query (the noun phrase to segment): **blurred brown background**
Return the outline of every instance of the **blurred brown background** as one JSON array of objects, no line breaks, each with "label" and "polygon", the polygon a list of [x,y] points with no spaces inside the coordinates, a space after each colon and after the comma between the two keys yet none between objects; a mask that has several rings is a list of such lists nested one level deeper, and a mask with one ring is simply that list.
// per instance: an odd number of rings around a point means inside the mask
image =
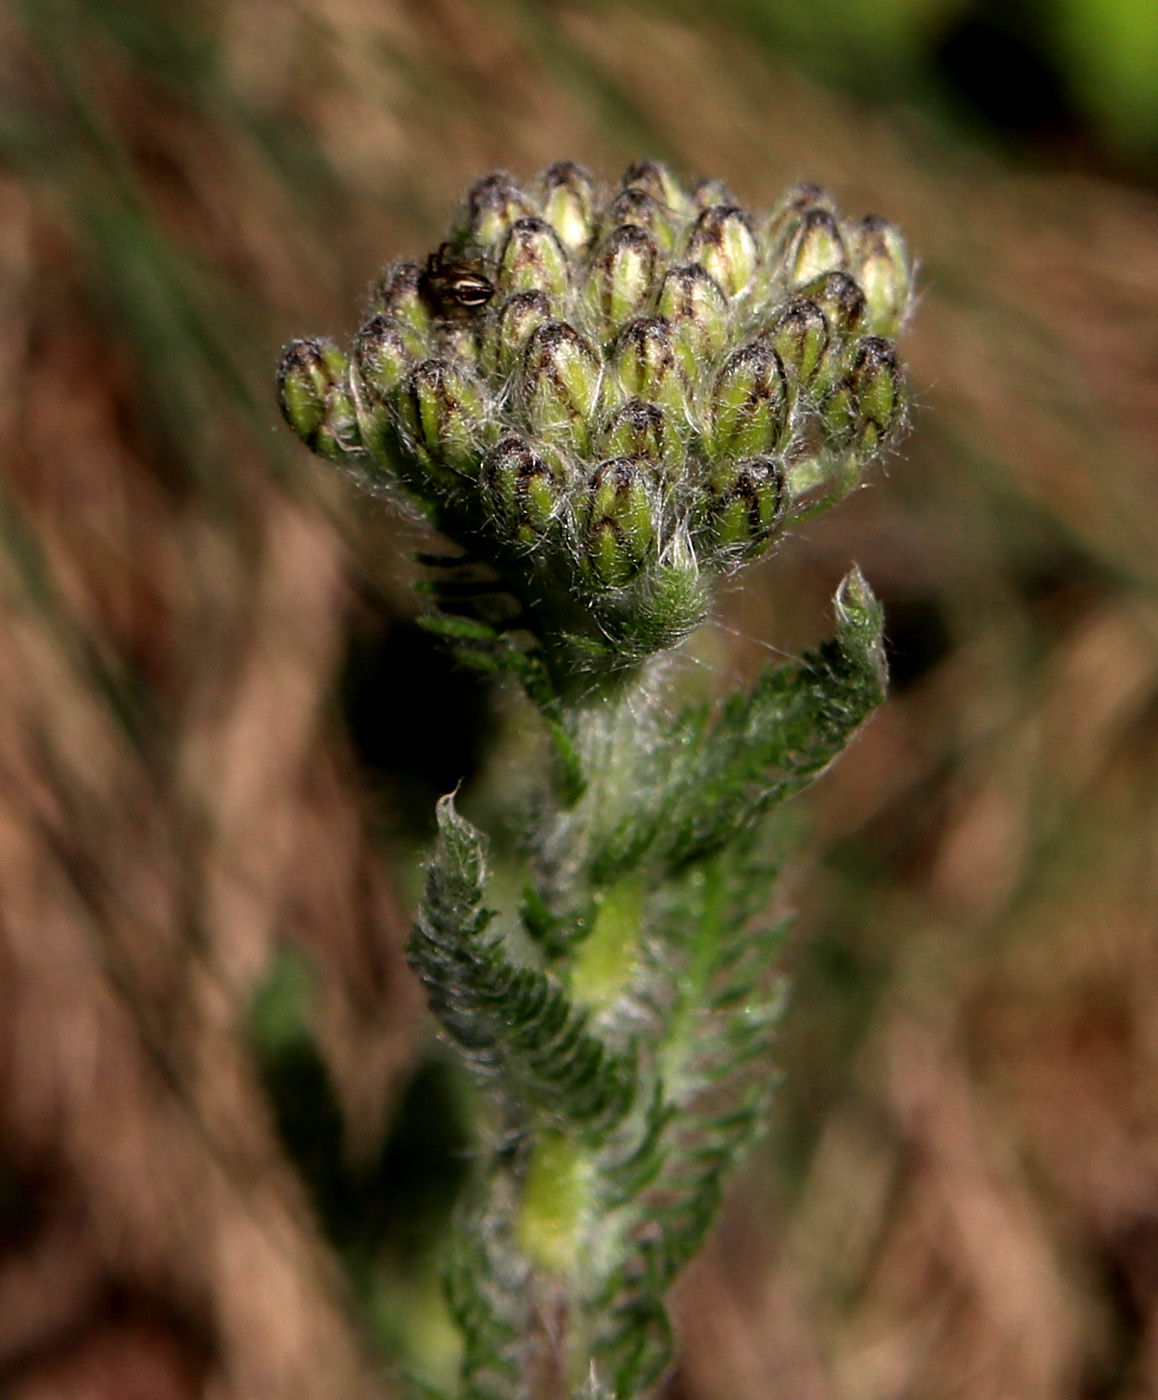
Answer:
[{"label": "blurred brown background", "polygon": [[578,158],[609,177],[641,155],[723,178],[754,208],[800,178],[831,185],[849,213],[881,212],[902,226],[921,261],[923,297],[908,344],[917,429],[887,473],[732,589],[705,640],[722,688],[748,677],[774,646],[794,652],[827,632],[830,591],[855,558],[886,601],[895,676],[890,704],[796,813],[794,998],[779,1053],[784,1080],[774,1132],[735,1185],[719,1232],[679,1289],[683,1342],[671,1400],[1049,1400],[1158,1396],[1158,197],[1158,16],[1144,0],[971,1],[733,0],[717,6],[442,0],[25,0],[0,10],[0,1391],[16,1400],[325,1400],[400,1392],[400,1367],[441,1385],[454,1370],[433,1255],[469,1150],[463,1087],[433,1042],[400,952],[432,798],[466,775],[484,805],[513,708],[455,672],[409,622],[408,530],[294,449],[274,410],[272,363],[292,334],[353,332],[369,282],[388,259],[429,249],[468,180],[496,166],[526,178],[557,157]]}]

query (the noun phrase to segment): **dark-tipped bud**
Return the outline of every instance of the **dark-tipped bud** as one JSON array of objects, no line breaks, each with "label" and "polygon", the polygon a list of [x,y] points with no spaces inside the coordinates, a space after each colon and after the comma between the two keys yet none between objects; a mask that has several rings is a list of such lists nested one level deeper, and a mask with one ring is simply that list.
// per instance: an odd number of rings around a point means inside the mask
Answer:
[{"label": "dark-tipped bud", "polygon": [[608,206],[602,221],[603,228],[611,230],[623,225],[633,225],[648,232],[659,249],[666,254],[670,252],[675,243],[676,225],[674,213],[668,206],[641,188],[632,187],[621,191]]},{"label": "dark-tipped bud", "polygon": [[707,365],[716,359],[726,345],[730,331],[731,321],[727,300],[719,286],[699,262],[669,268],[659,289],[657,312],[668,320],[676,353],[688,382],[693,382]]},{"label": "dark-tipped bud", "polygon": [[904,325],[911,305],[913,285],[912,267],[904,240],[895,226],[879,216],[868,216],[850,228],[847,233],[851,265],[863,290],[868,309],[868,325],[874,333],[889,338],[895,337]]},{"label": "dark-tipped bud", "polygon": [[435,476],[445,481],[476,476],[485,446],[488,423],[488,400],[484,389],[463,366],[432,357],[416,365],[408,376],[399,404],[400,427],[423,463]]},{"label": "dark-tipped bud", "polygon": [[551,165],[541,176],[538,183],[539,197],[543,215],[551,224],[564,247],[573,255],[585,248],[593,235],[596,188],[594,178],[586,169],[572,162],[562,162]]},{"label": "dark-tipped bud", "polygon": [[348,363],[345,355],[329,340],[300,339],[286,348],[279,363],[277,377],[279,403],[285,420],[307,447],[329,459],[339,461],[362,447],[356,417],[355,406],[347,382]]},{"label": "dark-tipped bud", "polygon": [[508,298],[488,327],[484,347],[484,366],[487,373],[505,378],[515,369],[524,351],[527,341],[536,328],[552,316],[551,300],[542,291],[532,290],[517,293]]},{"label": "dark-tipped bud", "polygon": [[857,344],[851,368],[826,400],[822,413],[826,428],[835,445],[853,450],[858,456],[867,458],[877,450],[902,423],[905,410],[904,389],[893,345],[881,338],[870,335]]},{"label": "dark-tipped bud", "polygon": [[422,292],[423,265],[415,262],[394,263],[382,277],[375,290],[371,303],[373,311],[385,315],[396,325],[411,356],[417,358],[429,352],[432,313]]},{"label": "dark-tipped bud", "polygon": [[616,341],[611,354],[611,394],[621,398],[639,398],[659,404],[677,413],[685,402],[686,386],[674,352],[669,325],[663,317],[640,317],[628,323]]},{"label": "dark-tipped bud", "polygon": [[477,182],[468,193],[458,228],[456,242],[462,246],[470,245],[493,254],[502,246],[512,225],[520,218],[534,215],[535,211],[531,201],[507,172],[494,172]]},{"label": "dark-tipped bud", "polygon": [[528,548],[534,547],[548,532],[566,503],[561,470],[539,454],[521,437],[509,436],[500,441],[484,462],[481,479],[484,495],[499,532],[507,541]]},{"label": "dark-tipped bud", "polygon": [[790,377],[800,389],[807,390],[816,379],[830,347],[829,327],[825,317],[816,303],[804,297],[797,297],[785,304],[768,330],[768,339],[780,357]]},{"label": "dark-tipped bud", "polygon": [[804,214],[785,254],[785,280],[790,287],[801,287],[823,274],[832,271],[843,271],[847,265],[847,255],[839,225],[834,214],[825,208],[812,208]]},{"label": "dark-tipped bud", "polygon": [[800,295],[814,302],[826,319],[833,340],[841,343],[858,334],[864,322],[866,307],[864,295],[855,281],[843,272],[831,271],[815,278],[800,289]]},{"label": "dark-tipped bud", "polygon": [[754,280],[759,262],[759,248],[746,216],[739,207],[715,205],[706,209],[701,213],[690,234],[687,249],[687,260],[700,263],[729,298],[734,298],[746,290]]},{"label": "dark-tipped bud", "polygon": [[569,259],[553,227],[545,220],[535,217],[518,218],[511,227],[501,256],[498,277],[500,287],[507,292],[538,290],[554,298],[563,298],[568,291],[570,275]]},{"label": "dark-tipped bud", "polygon": [[396,323],[386,315],[376,315],[360,329],[355,339],[353,347],[353,360],[363,398],[367,404],[383,403],[389,399],[401,383],[410,366],[411,359],[402,335]]},{"label": "dark-tipped bud", "polygon": [[626,322],[643,311],[651,294],[659,255],[655,240],[642,228],[632,223],[614,228],[601,245],[589,272],[584,294],[585,307],[604,341],[611,341]]},{"label": "dark-tipped bud", "polygon": [[585,451],[589,443],[592,419],[597,406],[600,386],[600,359],[595,349],[581,333],[566,322],[551,320],[540,324],[531,335],[524,351],[519,384],[519,394],[524,415],[532,432],[550,441]]},{"label": "dark-tipped bud", "polygon": [[789,189],[776,206],[764,229],[763,241],[769,257],[774,260],[781,259],[796,237],[806,216],[816,211],[825,211],[835,217],[836,205],[831,195],[819,185],[805,183]]},{"label": "dark-tipped bud", "polygon": [[679,183],[669,168],[658,162],[647,160],[633,163],[624,174],[621,183],[623,190],[634,189],[643,191],[653,199],[679,215],[686,214],[688,206],[688,199]]},{"label": "dark-tipped bud", "polygon": [[654,489],[646,468],[636,461],[629,459],[615,459],[601,464],[593,473],[582,508],[582,539],[584,567],[593,580],[607,587],[618,587],[629,581],[639,570],[654,548],[656,540]]},{"label": "dark-tipped bud", "polygon": [[720,370],[712,389],[710,408],[709,444],[712,452],[737,457],[762,455],[774,451],[780,446],[790,422],[790,395],[784,366],[775,349],[763,339],[742,347],[730,356]]},{"label": "dark-tipped bud", "polygon": [[683,463],[684,447],[670,415],[658,404],[637,399],[632,399],[617,408],[601,429],[598,441],[599,452],[604,456],[646,459],[658,466],[677,468]]},{"label": "dark-tipped bud", "polygon": [[696,182],[691,191],[690,202],[695,209],[703,210],[715,206],[737,206],[737,201],[729,188],[721,179],[705,178]]},{"label": "dark-tipped bud", "polygon": [[784,475],[778,463],[770,457],[763,456],[720,465],[710,481],[706,531],[710,547],[719,557],[738,560],[760,553],[782,523],[786,501]]}]

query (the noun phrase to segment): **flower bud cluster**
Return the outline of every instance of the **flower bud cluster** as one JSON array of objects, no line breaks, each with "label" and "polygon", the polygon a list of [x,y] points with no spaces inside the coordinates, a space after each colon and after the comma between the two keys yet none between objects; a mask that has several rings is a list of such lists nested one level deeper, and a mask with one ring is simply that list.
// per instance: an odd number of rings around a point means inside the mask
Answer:
[{"label": "flower bud cluster", "polygon": [[747,213],[718,181],[685,188],[661,165],[642,161],[609,188],[572,163],[554,164],[525,189],[503,172],[487,176],[470,190],[447,242],[425,261],[393,264],[376,288],[370,316],[345,354],[328,342],[298,340],[285,351],[278,380],[284,417],[309,447],[381,484],[399,482],[445,532],[494,569],[536,621],[544,646],[563,635],[589,659],[602,651],[625,665],[686,635],[706,614],[711,577],[764,552],[788,523],[843,495],[904,428],[905,394],[894,345],[912,306],[913,269],[899,232],[882,218],[842,219],[828,193],[812,185],[791,189],[769,217]]}]

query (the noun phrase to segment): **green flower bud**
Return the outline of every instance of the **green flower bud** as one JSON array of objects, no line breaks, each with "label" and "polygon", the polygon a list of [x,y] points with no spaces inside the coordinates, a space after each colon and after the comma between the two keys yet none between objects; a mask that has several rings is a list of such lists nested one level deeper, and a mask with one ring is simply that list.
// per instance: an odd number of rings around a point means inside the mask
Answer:
[{"label": "green flower bud", "polygon": [[800,287],[811,282],[823,273],[843,270],[847,265],[847,255],[839,225],[834,214],[825,208],[812,208],[805,213],[795,234],[786,251],[786,280],[791,287]]},{"label": "green flower bud", "polygon": [[734,298],[747,289],[754,279],[759,263],[759,249],[746,215],[736,206],[717,205],[704,209],[690,233],[687,249],[687,260],[700,263],[729,298]]},{"label": "green flower bud", "polygon": [[669,469],[681,467],[684,457],[684,446],[669,414],[659,404],[635,398],[629,400],[616,409],[601,429],[598,439],[598,450],[603,456],[645,459]]},{"label": "green flower bud", "polygon": [[284,351],[278,366],[277,379],[279,403],[285,420],[308,448],[334,461],[342,461],[362,448],[354,401],[348,385],[348,364],[346,356],[329,340],[302,339],[293,342]]},{"label": "green flower bud", "polygon": [[580,452],[586,451],[600,390],[600,358],[593,346],[580,332],[566,322],[550,320],[539,325],[530,336],[523,355],[519,384],[519,397],[524,415],[532,432],[554,442],[571,446]]},{"label": "green flower bud", "polygon": [[464,367],[443,359],[431,358],[416,365],[407,377],[399,405],[400,428],[425,468],[443,482],[453,482],[456,477],[475,478],[484,451],[489,419],[489,402],[485,390]]},{"label": "green flower bud", "polygon": [[658,293],[657,310],[668,321],[676,354],[688,382],[694,382],[705,366],[716,360],[726,344],[730,333],[731,321],[727,300],[719,286],[699,262],[669,268]]},{"label": "green flower bud", "polygon": [[823,422],[834,445],[850,449],[860,457],[867,458],[882,446],[903,421],[905,410],[904,390],[894,348],[889,342],[879,337],[869,336],[860,341],[856,347],[851,368],[825,401],[822,411]]},{"label": "green flower bud", "polygon": [[371,300],[372,310],[387,317],[396,325],[410,355],[417,358],[429,354],[432,313],[421,291],[423,265],[415,262],[400,262],[391,265],[378,283]]},{"label": "green flower bud", "polygon": [[359,331],[353,344],[353,360],[358,382],[367,403],[382,403],[389,399],[401,383],[411,364],[411,359],[402,335],[396,323],[390,317],[381,314],[373,316]]},{"label": "green flower bud", "polygon": [[567,504],[561,468],[538,453],[521,437],[509,436],[500,441],[484,462],[480,481],[485,499],[501,535],[507,540],[531,549],[542,540]]},{"label": "green flower bud", "polygon": [[735,351],[721,368],[713,386],[710,407],[709,447],[713,454],[726,454],[737,457],[762,455],[775,450],[780,446],[790,424],[790,394],[785,368],[776,350],[765,340],[757,340]]},{"label": "green flower bud", "polygon": [[868,216],[849,229],[847,235],[852,267],[863,290],[868,309],[868,324],[874,333],[887,337],[895,337],[904,325],[912,301],[913,271],[905,242],[896,227],[880,216]]},{"label": "green flower bud", "polygon": [[814,301],[802,296],[794,298],[782,307],[767,331],[767,338],[780,357],[791,379],[802,389],[807,389],[816,378],[830,346],[829,326],[824,315]]},{"label": "green flower bud", "polygon": [[569,253],[576,254],[585,248],[593,237],[596,188],[594,178],[586,169],[572,162],[560,162],[549,167],[538,179],[539,198],[543,216],[550,222],[563,246]]},{"label": "green flower bud", "polygon": [[632,459],[614,459],[601,464],[592,475],[582,508],[582,540],[584,569],[594,581],[611,588],[622,586],[636,574],[654,548],[656,537],[653,487],[645,467]]},{"label": "green flower bud", "polygon": [[799,232],[805,217],[815,211],[826,211],[835,217],[836,205],[829,192],[814,184],[804,183],[788,190],[770,216],[763,233],[763,243],[770,259],[774,261],[781,260]]},{"label": "green flower bud", "polygon": [[673,411],[679,411],[686,401],[686,386],[674,352],[669,325],[663,317],[640,317],[628,323],[617,339],[611,353],[610,393],[619,397],[640,398],[659,404]]},{"label": "green flower bud", "polygon": [[781,466],[772,458],[763,456],[719,465],[713,474],[709,487],[706,532],[709,545],[718,558],[738,560],[760,553],[781,525],[786,504],[785,480]]},{"label": "green flower bud", "polygon": [[865,317],[866,305],[864,295],[855,281],[845,273],[834,271],[820,275],[800,288],[800,295],[814,302],[823,314],[834,342],[840,343],[856,335],[860,330]]},{"label": "green flower bud", "polygon": [[443,321],[435,323],[431,338],[431,349],[434,357],[458,362],[463,366],[474,368],[480,363],[480,333],[476,327],[466,322],[456,321]]},{"label": "green flower bud", "polygon": [[644,229],[633,223],[615,227],[602,243],[589,273],[584,293],[585,306],[606,342],[612,340],[626,322],[645,310],[651,293],[659,257],[656,243]]},{"label": "green flower bud", "polygon": [[568,257],[555,231],[549,223],[536,216],[517,219],[511,227],[501,256],[498,275],[499,287],[508,292],[538,290],[560,299],[565,297],[569,288],[570,266]]},{"label": "green flower bud", "polygon": [[532,216],[536,213],[531,201],[508,173],[499,171],[491,174],[478,181],[469,191],[456,230],[455,244],[461,247],[469,245],[492,254],[502,246],[512,225],[520,218]]},{"label": "green flower bud", "polygon": [[552,316],[551,300],[541,291],[531,290],[516,293],[504,302],[497,315],[488,325],[484,346],[483,363],[487,374],[506,378],[516,367],[532,332]]},{"label": "green flower bud", "polygon": [[685,215],[690,212],[689,201],[678,181],[666,166],[657,162],[648,160],[633,163],[624,174],[621,185],[624,190],[640,190],[678,215]]},{"label": "green flower bud", "polygon": [[719,179],[704,178],[695,183],[691,192],[690,203],[694,209],[704,210],[714,206],[735,207],[738,202],[725,183]]},{"label": "green flower bud", "polygon": [[623,225],[633,225],[642,229],[651,235],[657,247],[664,253],[670,253],[674,245],[676,236],[676,225],[674,213],[669,207],[641,188],[632,187],[621,191],[613,200],[606,211],[602,223],[605,229],[611,230]]}]

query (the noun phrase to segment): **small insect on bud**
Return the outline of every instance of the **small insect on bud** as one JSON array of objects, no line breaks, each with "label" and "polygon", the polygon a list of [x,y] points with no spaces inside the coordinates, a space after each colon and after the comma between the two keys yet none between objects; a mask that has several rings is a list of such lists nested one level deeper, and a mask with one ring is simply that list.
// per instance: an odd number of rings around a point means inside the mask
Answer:
[{"label": "small insect on bud", "polygon": [[509,436],[502,439],[486,459],[480,479],[484,497],[500,533],[505,540],[531,549],[542,540],[560,514],[566,500],[561,470],[535,451],[523,438]]},{"label": "small insect on bud", "polygon": [[746,215],[737,206],[715,205],[704,210],[693,227],[688,240],[687,260],[701,264],[730,299],[738,296],[748,288],[755,277],[759,262],[759,249]]},{"label": "small insect on bud", "polygon": [[536,216],[517,219],[512,225],[501,255],[498,276],[499,285],[506,292],[537,290],[559,299],[565,297],[569,287],[570,267],[568,256],[552,226]]},{"label": "small insect on bud", "polygon": [[765,225],[762,241],[770,260],[776,262],[780,261],[798,234],[805,216],[816,210],[826,211],[835,217],[837,211],[835,202],[830,194],[820,186],[808,182],[789,189],[776,206]]},{"label": "small insect on bud", "polygon": [[813,302],[824,315],[834,342],[842,343],[859,332],[864,321],[866,308],[865,298],[860,288],[852,278],[843,272],[833,271],[823,274],[802,286],[799,294]]},{"label": "small insect on bud", "polygon": [[736,457],[761,455],[777,450],[790,426],[790,394],[785,368],[776,350],[764,339],[738,348],[725,362],[716,378],[711,394],[708,442],[712,452]]},{"label": "small insect on bud", "polygon": [[624,174],[620,186],[625,190],[639,190],[682,217],[690,212],[690,201],[669,168],[658,162],[646,160],[633,163]]},{"label": "small insect on bud", "polygon": [[486,373],[505,379],[515,368],[533,331],[553,314],[551,300],[540,290],[517,292],[507,299],[487,328],[483,349],[483,365]]},{"label": "small insect on bud", "polygon": [[458,477],[472,478],[477,475],[485,444],[488,421],[488,400],[484,389],[465,368],[443,359],[431,358],[416,365],[407,377],[399,405],[399,419],[401,430],[411,443],[422,464],[437,479],[450,484]]},{"label": "small insect on bud", "polygon": [[523,413],[534,434],[582,452],[587,449],[600,390],[600,358],[591,343],[577,330],[566,322],[551,320],[539,325],[528,339],[522,361],[518,390]]},{"label": "small insect on bud", "polygon": [[583,167],[572,162],[561,162],[552,165],[543,172],[538,181],[539,199],[543,215],[552,226],[564,248],[572,255],[587,247],[594,230],[594,208],[596,200],[596,186],[593,176]]},{"label": "small insect on bud", "polygon": [[809,283],[822,274],[831,271],[843,271],[847,265],[847,255],[839,225],[834,214],[823,208],[811,209],[803,215],[795,235],[786,251],[785,263],[786,281],[794,289]]},{"label": "small insect on bud", "polygon": [[307,447],[330,460],[340,461],[362,448],[354,402],[348,386],[346,357],[330,340],[302,339],[293,342],[283,353],[278,367],[277,378],[279,403],[285,420]]},{"label": "small insect on bud", "polygon": [[429,338],[433,315],[422,289],[424,265],[414,262],[400,262],[392,265],[379,281],[371,300],[372,311],[386,316],[397,326],[409,353],[417,358],[429,353]]},{"label": "small insect on bud", "polygon": [[711,549],[720,558],[737,561],[761,553],[782,522],[786,501],[785,481],[781,467],[773,458],[764,456],[721,464],[713,474],[709,487],[706,531]]},{"label": "small insect on bud", "polygon": [[891,338],[897,335],[906,321],[912,300],[913,272],[905,242],[896,227],[880,216],[868,216],[850,228],[846,233],[852,267],[863,290],[868,308],[868,325],[875,334]]},{"label": "small insect on bud", "polygon": [[694,382],[704,368],[718,357],[729,339],[731,320],[727,300],[719,286],[701,264],[696,262],[669,268],[658,293],[657,310],[669,322],[674,349],[688,382]]},{"label": "small insect on bud", "polygon": [[456,230],[455,246],[475,246],[487,254],[493,255],[502,245],[512,224],[520,218],[535,215],[535,210],[531,201],[508,173],[499,171],[491,174],[478,181],[469,191]]},{"label": "small insect on bud", "polygon": [[627,321],[644,310],[651,293],[659,257],[656,243],[644,229],[634,224],[624,224],[612,230],[600,247],[589,273],[584,293],[585,306],[605,342],[611,341]]},{"label": "small insect on bud", "polygon": [[482,260],[477,258],[455,257],[449,243],[443,243],[436,252],[430,254],[418,281],[418,292],[435,324],[447,322],[472,323],[493,297],[496,289],[487,275]]},{"label": "small insect on bud", "polygon": [[685,449],[669,415],[659,404],[635,398],[629,400],[614,411],[601,430],[598,439],[598,449],[603,456],[645,459],[666,469],[678,468],[683,462]]},{"label": "small insect on bud", "polygon": [[822,410],[823,421],[835,445],[853,450],[860,457],[868,458],[882,446],[903,421],[905,408],[904,390],[894,348],[887,340],[870,335],[856,346],[851,368],[828,397]]},{"label": "small insect on bud", "polygon": [[614,459],[601,464],[592,475],[582,507],[582,536],[584,569],[595,581],[609,588],[622,586],[639,571],[656,542],[653,490],[646,468],[631,459]]},{"label": "small insect on bud", "polygon": [[636,397],[656,403],[676,413],[685,405],[686,386],[674,352],[669,325],[663,317],[640,317],[629,322],[617,339],[611,353],[611,372],[608,383],[608,394],[619,399]]},{"label": "small insect on bud", "polygon": [[780,357],[792,381],[802,390],[807,390],[815,380],[830,346],[829,327],[825,317],[814,301],[802,296],[792,299],[783,306],[767,331],[767,338]]}]

